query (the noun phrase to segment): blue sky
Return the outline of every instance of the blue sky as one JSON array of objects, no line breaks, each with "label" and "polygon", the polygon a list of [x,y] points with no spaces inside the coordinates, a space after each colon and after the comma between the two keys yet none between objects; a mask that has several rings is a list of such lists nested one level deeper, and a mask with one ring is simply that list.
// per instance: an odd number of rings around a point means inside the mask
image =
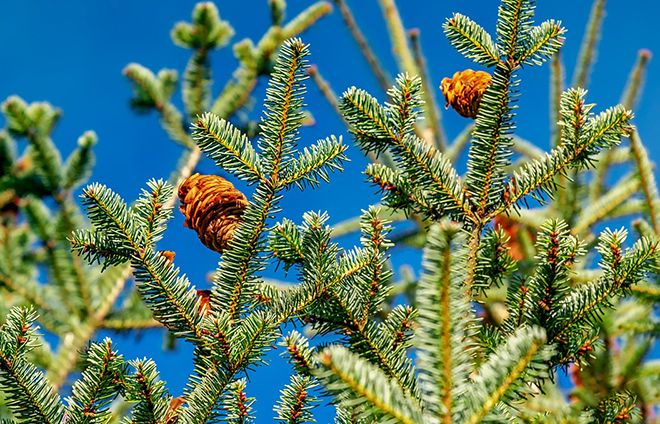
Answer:
[{"label": "blue sky", "polygon": [[[183,71],[189,52],[170,43],[169,31],[176,21],[189,19],[194,2],[168,0],[118,1],[93,2],[81,0],[63,2],[25,0],[0,4],[0,31],[2,63],[0,70],[0,100],[15,93],[29,101],[46,100],[63,109],[64,115],[54,134],[55,142],[65,155],[72,150],[79,135],[90,128],[98,132],[97,163],[92,179],[108,185],[131,201],[149,178],[166,178],[175,165],[180,151],[160,128],[156,115],[137,115],[129,110],[130,86],[120,72],[128,62],[138,62],[154,70],[166,67]],[[630,0],[608,4],[600,52],[591,78],[589,100],[598,104],[596,111],[617,103],[639,48],[660,52],[660,38],[656,35],[660,6],[644,0]],[[463,1],[399,0],[405,26],[419,28],[431,75],[436,87],[442,78],[473,65],[454,51],[442,34],[442,22],[455,11],[465,13],[493,32],[498,2],[493,0]],[[302,36],[304,41],[311,44],[311,59],[339,93],[351,85],[367,89],[383,100],[383,95],[336,11]],[[298,222],[306,210],[328,210],[332,223],[354,216],[378,199],[361,174],[367,160],[352,146],[347,153],[351,160],[343,174],[334,174],[331,182],[314,191],[290,192],[282,203],[283,215]],[[523,69],[519,74],[523,81],[517,133],[544,148],[548,146],[548,67]],[[175,353],[160,353],[161,333],[151,331],[139,337],[114,337],[126,357],[153,356],[174,394],[179,394],[189,370],[189,347],[181,343]],[[177,263],[199,287],[207,287],[206,276],[216,265],[217,257],[198,243],[194,233],[183,228],[178,212],[160,246],[177,252]],[[538,2],[537,21],[551,18],[560,19],[568,30],[564,54],[569,81],[591,5],[588,0]],[[270,23],[266,0],[216,1],[222,17],[229,20],[235,28],[234,42],[245,37],[258,39]],[[660,115],[660,82],[656,61],[651,60],[645,91],[636,113],[636,122],[654,160],[659,161]],[[396,73],[388,39],[377,0],[349,0],[359,23],[390,74]],[[288,373],[288,367],[273,353],[270,366],[250,376],[249,394],[257,397],[258,421],[268,422],[277,393],[275,379]],[[317,124],[303,130],[303,145],[331,134],[346,135],[345,127],[310,83],[306,100]],[[230,48],[212,54],[216,94],[236,66]],[[466,120],[449,110],[442,114],[450,140],[466,125]],[[289,17],[302,9],[309,1],[290,0]],[[257,88],[254,117],[259,112],[265,89],[263,83]],[[418,255],[404,251],[400,257],[418,267]],[[198,168],[205,173],[217,172],[207,160]]]}]

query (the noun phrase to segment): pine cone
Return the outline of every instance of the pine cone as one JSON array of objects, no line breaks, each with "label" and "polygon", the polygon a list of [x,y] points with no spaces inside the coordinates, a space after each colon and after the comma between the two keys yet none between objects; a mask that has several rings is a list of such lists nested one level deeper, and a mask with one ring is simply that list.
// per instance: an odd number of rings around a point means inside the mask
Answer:
[{"label": "pine cone", "polygon": [[169,403],[169,407],[165,417],[165,424],[171,424],[176,423],[181,411],[180,407],[187,402],[184,396],[180,396],[179,397],[175,397],[171,399]]},{"label": "pine cone", "polygon": [[178,190],[178,196],[181,203],[180,208],[185,217],[184,225],[196,231],[197,235],[204,245],[211,249],[221,253],[227,246],[232,237],[233,233],[240,223],[240,217],[248,205],[246,197],[224,178],[213,175],[202,175],[195,173],[182,182]]},{"label": "pine cone", "polygon": [[446,107],[450,106],[462,116],[472,118],[476,118],[477,113],[480,102],[483,95],[491,81],[491,76],[486,72],[469,69],[455,73],[452,78],[444,78],[441,83],[440,87],[447,102]]},{"label": "pine cone", "polygon": [[536,239],[535,235],[531,232],[523,225],[513,220],[504,214],[500,214],[495,217],[494,222],[494,228],[501,228],[509,237],[508,248],[509,246],[509,253],[516,262],[525,259],[524,247],[521,238],[525,236],[534,242]]},{"label": "pine cone", "polygon": [[195,290],[199,300],[199,312],[204,315],[209,315],[211,308],[210,304],[210,300],[211,290],[202,289]]}]

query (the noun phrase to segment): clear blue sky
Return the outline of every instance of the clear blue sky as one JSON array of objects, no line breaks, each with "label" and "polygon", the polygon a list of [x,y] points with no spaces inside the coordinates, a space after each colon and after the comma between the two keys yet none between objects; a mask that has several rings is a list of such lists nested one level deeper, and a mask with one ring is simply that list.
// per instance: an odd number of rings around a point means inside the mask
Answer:
[{"label": "clear blue sky", "polygon": [[[171,44],[168,32],[176,21],[189,19],[194,2],[167,0],[122,1],[118,0],[98,1],[72,0],[64,2],[25,0],[0,4],[0,56],[0,100],[17,93],[28,101],[46,100],[63,109],[64,115],[53,136],[65,156],[74,147],[77,137],[89,128],[98,132],[97,165],[92,180],[105,183],[131,201],[149,178],[166,178],[175,165],[180,149],[162,132],[155,115],[139,116],[129,110],[130,86],[120,72],[128,62],[138,62],[154,70],[166,67],[183,71],[189,52]],[[660,38],[656,36],[660,7],[647,0],[612,1],[607,10],[600,53],[590,83],[589,101],[598,103],[597,111],[617,102],[639,48],[647,48],[660,54]],[[407,28],[419,28],[435,88],[442,78],[472,65],[451,48],[442,34],[442,21],[456,11],[466,14],[493,31],[498,1],[491,0],[465,1],[400,0],[401,10]],[[370,90],[380,98],[384,98],[336,11],[303,36],[304,41],[311,44],[312,58],[338,93],[352,84]],[[378,199],[361,174],[366,162],[356,148],[347,151],[351,161],[342,175],[333,175],[332,184],[302,194],[292,190],[283,202],[284,214],[298,223],[305,210],[328,210],[332,223],[354,216]],[[543,147],[548,147],[548,66],[522,70],[519,74],[523,81],[518,122],[519,134]],[[160,353],[162,335],[155,331],[136,337],[114,337],[125,357],[153,356],[174,395],[179,395],[190,368],[190,348],[181,342],[176,353]],[[177,263],[199,287],[206,287],[205,277],[217,263],[215,255],[199,244],[193,232],[184,229],[178,212],[160,246],[177,251]],[[591,2],[586,0],[539,1],[537,21],[549,18],[560,19],[568,29],[564,58],[569,71],[574,65]],[[236,31],[234,41],[247,37],[258,39],[269,24],[269,13],[265,0],[221,0],[217,2],[222,18],[230,20]],[[660,137],[660,102],[660,81],[656,60],[651,61],[645,93],[637,110],[635,121],[655,161],[660,160],[657,142]],[[270,366],[252,374],[247,393],[257,397],[258,422],[269,422],[280,382],[290,369],[273,353]],[[362,28],[391,74],[395,68],[377,0],[348,0]],[[303,132],[303,144],[331,134],[347,134],[343,125],[310,83],[307,102],[318,123]],[[230,48],[212,54],[216,94],[236,66]],[[450,139],[464,127],[466,121],[450,111],[443,116]],[[289,0],[290,17],[309,1]],[[405,251],[400,257],[418,267],[418,256]],[[206,161],[200,167],[201,172],[218,172]],[[263,83],[257,91],[257,112],[263,95]],[[328,422],[328,415],[318,415],[319,422]]]}]

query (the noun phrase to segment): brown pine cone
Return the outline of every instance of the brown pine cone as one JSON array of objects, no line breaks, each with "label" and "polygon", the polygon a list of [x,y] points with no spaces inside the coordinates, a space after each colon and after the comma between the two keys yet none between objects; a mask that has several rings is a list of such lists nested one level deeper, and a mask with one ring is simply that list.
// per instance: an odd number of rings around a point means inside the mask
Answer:
[{"label": "brown pine cone", "polygon": [[477,113],[480,102],[483,95],[491,81],[491,76],[486,72],[468,69],[464,71],[456,72],[452,78],[444,78],[441,83],[440,87],[446,100],[446,107],[450,106],[462,116],[472,118],[476,118]]},{"label": "brown pine cone", "polygon": [[509,240],[507,244],[509,248],[509,253],[516,262],[525,259],[524,245],[521,239],[526,236],[530,240],[534,242],[537,237],[523,225],[513,220],[504,214],[500,214],[495,217],[494,222],[494,228],[500,228],[509,236]]},{"label": "brown pine cone", "polygon": [[165,421],[166,424],[172,424],[176,422],[181,412],[180,406],[186,403],[185,397],[179,396],[180,397],[175,397],[170,400],[169,406],[168,410],[166,414]]},{"label": "brown pine cone", "polygon": [[208,315],[211,309],[210,303],[210,299],[211,291],[204,289],[195,290],[199,300],[199,311],[201,314]]},{"label": "brown pine cone", "polygon": [[184,225],[196,231],[199,238],[206,247],[221,253],[226,248],[240,222],[240,218],[249,203],[244,195],[233,186],[229,181],[221,177],[213,175],[202,175],[195,173],[182,182],[178,190],[178,196],[181,203],[180,208],[185,217]]}]

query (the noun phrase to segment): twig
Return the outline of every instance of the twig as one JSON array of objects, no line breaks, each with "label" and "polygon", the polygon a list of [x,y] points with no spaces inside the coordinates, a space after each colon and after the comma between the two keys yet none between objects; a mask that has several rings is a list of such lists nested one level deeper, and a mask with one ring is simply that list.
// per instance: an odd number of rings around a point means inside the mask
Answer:
[{"label": "twig", "polygon": [[[652,55],[648,50],[644,49],[639,51],[637,60],[630,73],[626,87],[622,94],[620,102],[625,108],[633,110],[640,96],[642,87],[644,82],[648,63]],[[611,149],[604,153],[598,162],[595,170],[593,179],[589,188],[590,199],[593,200],[602,194],[608,171],[614,160],[615,149]]]},{"label": "twig", "polygon": [[323,96],[333,108],[339,117],[343,120],[343,116],[340,110],[336,94],[327,81],[321,74],[318,69],[318,65],[313,64],[308,68],[307,73],[309,74]]},{"label": "twig", "polygon": [[366,38],[358,26],[350,9],[344,0],[334,0],[334,2],[337,6],[345,23],[359,47],[360,50],[365,58],[383,90],[386,91],[389,89],[391,79],[385,72],[377,57],[371,48]]},{"label": "twig", "polygon": [[394,0],[379,0],[386,22],[391,41],[394,54],[400,69],[405,72],[411,75],[418,75],[419,73],[412,51],[408,43],[405,30],[397,7]]},{"label": "twig", "polygon": [[653,172],[653,166],[649,160],[646,150],[639,136],[638,132],[635,129],[631,135],[631,152],[637,166],[637,171],[640,184],[645,197],[646,205],[649,217],[650,223],[656,235],[660,235],[660,199],[656,182]]},{"label": "twig", "polygon": [[409,32],[413,53],[422,82],[424,101],[425,121],[431,130],[431,136],[434,146],[440,151],[445,151],[447,147],[446,137],[443,131],[441,123],[441,115],[435,94],[434,86],[432,84],[429,77],[425,58],[421,46],[419,29],[412,29]]},{"label": "twig", "polygon": [[589,20],[580,50],[579,57],[573,80],[572,86],[578,86],[583,88],[587,88],[587,83],[591,68],[595,60],[595,55],[604,16],[604,11],[606,0],[595,0],[593,4]]}]

